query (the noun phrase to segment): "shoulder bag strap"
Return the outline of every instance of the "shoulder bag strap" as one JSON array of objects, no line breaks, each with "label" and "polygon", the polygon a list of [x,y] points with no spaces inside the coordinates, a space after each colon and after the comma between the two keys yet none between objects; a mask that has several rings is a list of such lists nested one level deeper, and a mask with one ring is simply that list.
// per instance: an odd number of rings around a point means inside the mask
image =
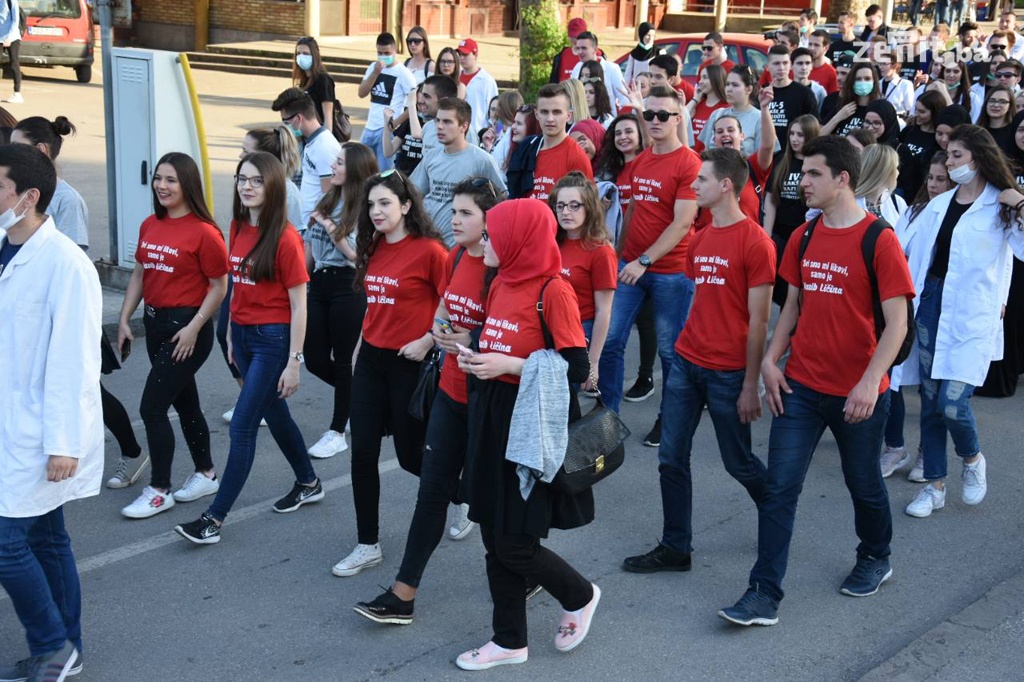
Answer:
[{"label": "shoulder bag strap", "polygon": [[546,349],[555,349],[555,343],[553,337],[547,324],[544,313],[544,293],[547,287],[556,277],[552,276],[543,285],[540,291],[536,305],[542,332],[545,342]]}]

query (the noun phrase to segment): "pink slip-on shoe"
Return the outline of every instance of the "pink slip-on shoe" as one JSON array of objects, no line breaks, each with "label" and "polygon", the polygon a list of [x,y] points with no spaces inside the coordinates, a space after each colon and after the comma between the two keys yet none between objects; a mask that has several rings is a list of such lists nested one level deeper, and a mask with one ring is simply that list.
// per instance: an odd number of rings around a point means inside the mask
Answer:
[{"label": "pink slip-on shoe", "polygon": [[593,616],[601,597],[601,590],[593,584],[593,596],[590,602],[580,610],[572,612],[564,611],[561,620],[555,639],[555,645],[558,650],[565,652],[571,651],[583,642],[589,630]]},{"label": "pink slip-on shoe", "polygon": [[528,658],[528,648],[514,649],[507,649],[496,645],[492,640],[479,648],[467,651],[457,657],[456,664],[461,669],[471,671],[486,670],[497,666],[524,663]]}]

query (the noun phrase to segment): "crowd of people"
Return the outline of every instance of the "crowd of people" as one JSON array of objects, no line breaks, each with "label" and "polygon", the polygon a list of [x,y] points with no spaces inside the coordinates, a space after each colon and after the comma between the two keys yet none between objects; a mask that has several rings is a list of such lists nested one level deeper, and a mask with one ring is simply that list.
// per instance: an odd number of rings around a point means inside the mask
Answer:
[{"label": "crowd of people", "polygon": [[[799,495],[811,458],[826,427],[836,438],[859,543],[842,594],[869,597],[891,576],[892,514],[885,478],[902,469],[922,486],[904,512],[924,518],[945,506],[948,434],[961,461],[962,501],[977,506],[987,494],[987,465],[970,397],[1012,395],[1024,364],[1024,130],[1015,16],[1008,10],[990,37],[964,21],[948,50],[949,26],[888,28],[874,4],[859,38],[852,13],[840,16],[838,37],[816,27],[812,9],[777,30],[763,74],[729,60],[722,35],[707,34],[696,87],[682,78],[680,60],[656,47],[654,26],[644,23],[623,68],[606,57],[582,18],[568,22],[569,42],[533,101],[497,89],[472,38],[433,57],[423,28],[407,32],[408,59],[399,64],[396,37],[384,32],[357,92],[370,103],[359,143],[333,126],[342,108],[313,37],[296,41],[293,84],[271,103],[282,125],[247,131],[241,145],[226,239],[206,205],[196,160],[172,151],[158,160],[151,179],[153,212],[143,223],[115,340],[100,330],[99,284],[88,260],[87,208],[53,167],[71,122],[1,114],[6,145],[0,146],[0,316],[20,323],[3,327],[0,372],[15,382],[0,403],[0,578],[25,627],[32,657],[0,671],[1,679],[58,679],[81,670],[80,589],[63,518],[63,503],[99,492],[105,423],[121,448],[108,488],[129,488],[151,463],[150,481],[121,514],[139,520],[208,496],[207,509],[173,530],[195,545],[215,544],[251,470],[261,425],[266,427],[294,474],[294,484],[272,508],[286,514],[325,498],[313,461],[350,451],[357,538],[331,572],[345,578],[381,564],[379,462],[383,439],[391,436],[400,467],[420,479],[400,567],[390,588],[353,609],[379,624],[408,624],[429,559],[446,533],[459,541],[480,527],[493,606],[493,637],[455,659],[461,669],[479,670],[527,661],[526,601],[543,588],[562,606],[554,646],[568,652],[585,640],[601,597],[601,589],[542,543],[551,530],[585,527],[596,516],[592,490],[570,492],[523,470],[521,449],[543,451],[581,415],[580,399],[596,398],[611,411],[654,395],[654,356],[661,360],[661,410],[642,444],[658,448],[663,525],[657,546],[622,562],[629,572],[689,571],[693,552],[691,450],[704,408],[710,416],[725,469],[748,493],[758,512],[758,548],[746,591],[719,616],[739,626],[776,624]],[[231,411],[228,458],[218,462],[195,379],[217,340],[240,393]],[[130,320],[141,303],[150,368],[139,405],[147,447],[139,446],[124,406],[99,383],[127,360],[134,340]],[[335,391],[322,436],[310,447],[288,409],[304,365]],[[195,471],[174,489],[172,407],[176,410]],[[921,392],[920,442],[916,450],[904,441],[904,389]],[[766,403],[772,416],[768,453],[753,453],[751,429]],[[556,406],[554,425],[524,428],[523,409],[542,400]],[[627,389],[626,348],[635,325],[641,356],[637,380]],[[439,378],[426,414],[413,411],[432,372]],[[56,401],[79,405],[79,410],[48,409]]]}]

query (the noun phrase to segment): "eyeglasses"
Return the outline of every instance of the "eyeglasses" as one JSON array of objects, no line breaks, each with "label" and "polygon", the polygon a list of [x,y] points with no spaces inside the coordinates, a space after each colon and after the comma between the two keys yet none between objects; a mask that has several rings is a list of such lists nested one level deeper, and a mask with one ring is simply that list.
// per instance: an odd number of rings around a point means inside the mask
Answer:
[{"label": "eyeglasses", "polygon": [[284,117],[281,119],[283,123],[288,123],[292,120],[297,116],[298,116],[300,112],[297,112],[288,117]]},{"label": "eyeglasses", "polygon": [[1011,103],[1009,100],[999,99],[990,99],[988,102],[989,105],[1003,106],[1007,106]]},{"label": "eyeglasses", "polygon": [[482,231],[481,238],[482,242],[489,242],[489,234],[485,226]]},{"label": "eyeglasses", "polygon": [[442,59],[437,61],[438,65],[447,66],[451,66],[455,65],[456,61],[453,59]]},{"label": "eyeglasses", "polygon": [[577,213],[583,206],[582,202],[573,201],[569,202],[557,202],[554,207],[556,213],[562,213],[567,210],[571,213]]},{"label": "eyeglasses", "polygon": [[1000,71],[994,74],[996,78],[1012,78],[1017,77],[1018,74],[1014,71]]},{"label": "eyeglasses", "polygon": [[241,188],[248,184],[253,188],[256,189],[262,188],[264,184],[264,178],[261,176],[247,176],[238,174],[234,176],[237,186]]},{"label": "eyeglasses", "polygon": [[670,118],[681,115],[677,112],[671,112],[662,110],[658,111],[645,110],[643,113],[643,119],[648,122],[652,121],[656,118],[661,122],[667,122]]},{"label": "eyeglasses", "polygon": [[709,52],[713,51],[714,47],[715,46],[702,46],[701,49],[704,52]]},{"label": "eyeglasses", "polygon": [[420,44],[424,42],[422,38],[415,38],[409,37],[411,38],[407,38],[406,42],[411,45],[414,44]]},{"label": "eyeglasses", "polygon": [[470,184],[475,188],[481,189],[486,187],[493,198],[497,199],[499,198],[498,193],[493,184],[487,177],[477,176],[470,179]]},{"label": "eyeglasses", "polygon": [[1008,45],[990,44],[989,47],[990,50],[1007,50],[1009,46]]},{"label": "eyeglasses", "polygon": [[602,83],[603,79],[600,77],[593,76],[595,77],[588,77],[580,79],[583,84],[591,84]]}]

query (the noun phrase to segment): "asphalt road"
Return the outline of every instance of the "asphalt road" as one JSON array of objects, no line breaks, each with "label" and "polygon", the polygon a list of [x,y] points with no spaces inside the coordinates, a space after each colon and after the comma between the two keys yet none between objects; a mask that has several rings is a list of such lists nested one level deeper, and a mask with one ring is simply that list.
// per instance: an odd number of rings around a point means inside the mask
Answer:
[{"label": "asphalt road", "polygon": [[[1024,485],[1021,421],[1023,398],[974,400],[989,470],[989,494],[981,507],[968,508],[960,502],[955,461],[946,508],[924,521],[901,513],[918,488],[898,475],[888,483],[894,512],[893,579],[874,597],[853,600],[837,592],[855,559],[852,508],[839,471],[837,448],[827,433],[812,463],[801,500],[779,626],[749,630],[727,627],[714,613],[740,597],[756,552],[756,515],[745,493],[722,469],[709,420],[702,422],[694,446],[694,565],[692,573],[639,576],[621,571],[623,557],[650,549],[660,535],[661,511],[656,452],[639,442],[656,417],[658,395],[622,410],[633,433],[622,470],[596,488],[597,520],[585,529],[553,535],[549,544],[601,586],[604,595],[588,640],[572,654],[559,654],[552,645],[560,607],[545,594],[529,604],[531,661],[485,674],[498,679],[687,680],[947,679],[1001,680],[1019,678],[1023,604],[1020,493]],[[379,626],[353,614],[351,604],[375,596],[397,571],[416,494],[416,479],[398,469],[390,442],[383,445],[381,520],[384,565],[348,579],[332,577],[329,569],[354,546],[355,533],[347,454],[314,463],[328,490],[326,500],[288,515],[272,514],[269,505],[291,487],[290,470],[266,431],[262,430],[254,469],[217,546],[193,547],[172,533],[173,525],[199,517],[205,502],[184,504],[148,520],[127,521],[118,512],[141,491],[141,484],[68,505],[67,515],[84,586],[85,680],[441,680],[470,678],[452,664],[456,655],[489,639],[490,605],[478,532],[459,543],[443,540],[426,572],[414,622],[409,628]],[[80,129],[62,153],[64,177],[84,195],[92,210],[92,257],[106,254],[101,89],[74,83],[71,71],[26,69],[25,104],[11,108],[17,116],[67,114]],[[211,144],[218,219],[226,226],[231,175],[244,129],[276,120],[267,103],[288,84],[265,78],[196,72]],[[237,390],[216,350],[198,375],[202,397],[212,430],[214,461],[222,469],[228,452],[228,432],[219,415],[232,406]],[[302,387],[289,404],[309,444],[328,426],[329,389],[305,372]],[[103,383],[136,414],[148,363],[141,352]],[[0,661],[22,658],[27,650],[9,599],[0,592]],[[917,395],[909,395],[906,434],[912,448],[918,442]],[[179,432],[174,479],[179,485],[192,469]],[[755,450],[764,457],[770,417],[754,424]],[[107,476],[118,458],[116,444],[108,438]]]}]

